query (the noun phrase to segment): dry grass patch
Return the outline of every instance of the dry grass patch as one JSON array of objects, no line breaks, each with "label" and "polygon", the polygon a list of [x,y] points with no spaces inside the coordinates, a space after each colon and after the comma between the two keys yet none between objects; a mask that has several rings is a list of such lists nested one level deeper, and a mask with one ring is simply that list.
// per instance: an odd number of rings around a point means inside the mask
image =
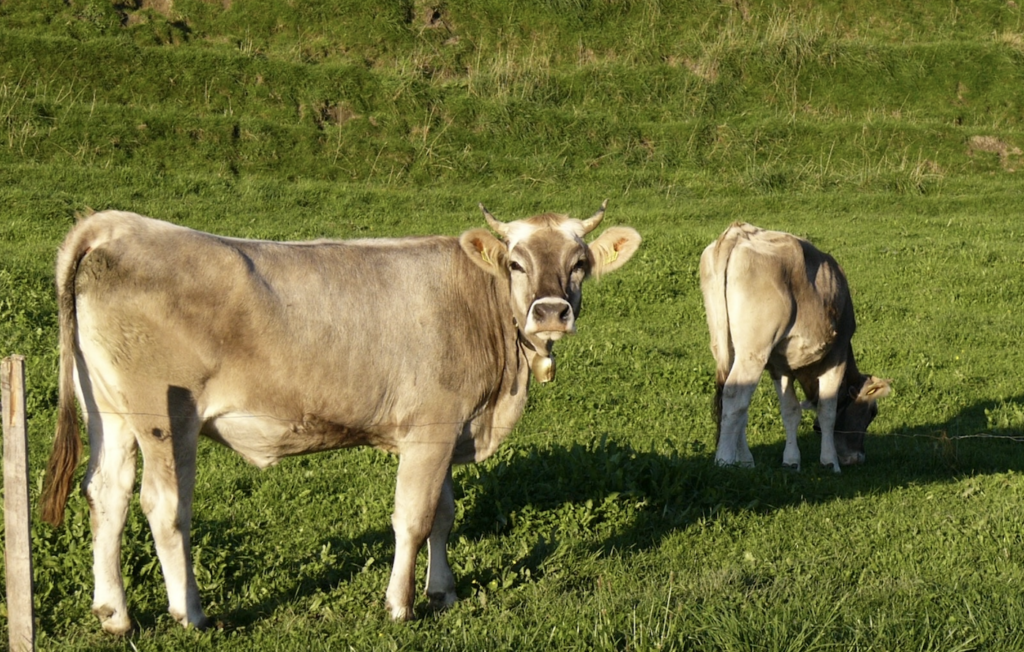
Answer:
[{"label": "dry grass patch", "polygon": [[967,145],[967,155],[973,157],[976,152],[994,153],[998,155],[1001,167],[1006,171],[1011,172],[1015,171],[1013,164],[1013,157],[1019,157],[1022,153],[1021,149],[994,136],[976,136],[970,138]]}]

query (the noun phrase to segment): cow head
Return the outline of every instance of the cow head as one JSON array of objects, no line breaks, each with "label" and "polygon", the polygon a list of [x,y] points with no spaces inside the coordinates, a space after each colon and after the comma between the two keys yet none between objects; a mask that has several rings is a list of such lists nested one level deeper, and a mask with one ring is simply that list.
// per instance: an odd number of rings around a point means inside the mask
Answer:
[{"label": "cow head", "polygon": [[[865,459],[864,441],[867,429],[878,413],[877,400],[889,394],[891,390],[890,381],[880,379],[874,376],[858,374],[859,382],[849,384],[844,383],[840,391],[834,430],[834,440],[839,461],[842,466],[864,463]],[[814,427],[815,431],[820,432],[819,422],[815,418]]]},{"label": "cow head", "polygon": [[483,228],[470,230],[461,236],[460,245],[473,262],[489,273],[507,281],[510,289],[513,320],[529,352],[530,363],[538,382],[548,382],[555,373],[550,351],[553,343],[565,335],[574,333],[580,310],[582,282],[587,278],[614,271],[626,263],[638,248],[641,238],[633,228],[611,227],[589,244],[583,240],[602,221],[607,200],[596,213],[585,221],[550,213],[507,223],[497,220],[481,205],[485,218],[492,229],[501,236],[501,241]]}]

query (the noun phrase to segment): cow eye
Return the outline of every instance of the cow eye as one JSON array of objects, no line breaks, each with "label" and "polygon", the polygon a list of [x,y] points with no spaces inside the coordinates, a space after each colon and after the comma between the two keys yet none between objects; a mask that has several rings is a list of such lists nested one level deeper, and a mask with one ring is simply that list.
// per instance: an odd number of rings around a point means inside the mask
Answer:
[{"label": "cow eye", "polygon": [[509,266],[510,270],[515,272],[524,273],[525,271],[521,264],[515,261],[511,261]]}]

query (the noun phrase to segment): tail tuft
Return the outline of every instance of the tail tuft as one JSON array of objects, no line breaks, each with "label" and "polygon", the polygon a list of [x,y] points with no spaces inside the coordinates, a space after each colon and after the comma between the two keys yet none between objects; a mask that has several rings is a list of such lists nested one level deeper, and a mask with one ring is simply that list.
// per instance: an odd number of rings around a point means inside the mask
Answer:
[{"label": "tail tuft", "polygon": [[[78,432],[76,415],[72,424],[72,432],[67,435],[60,434],[60,425],[54,444],[54,448],[47,466],[43,494],[41,500],[41,515],[43,520],[58,528],[63,522],[67,502],[70,495],[74,475],[82,450],[82,444]],[[62,426],[66,423],[63,416],[59,418]]]},{"label": "tail tuft", "polygon": [[716,446],[720,439],[721,433],[723,406],[723,392],[726,378],[722,373],[716,374],[715,389],[715,393],[713,399],[713,410],[716,426]]}]

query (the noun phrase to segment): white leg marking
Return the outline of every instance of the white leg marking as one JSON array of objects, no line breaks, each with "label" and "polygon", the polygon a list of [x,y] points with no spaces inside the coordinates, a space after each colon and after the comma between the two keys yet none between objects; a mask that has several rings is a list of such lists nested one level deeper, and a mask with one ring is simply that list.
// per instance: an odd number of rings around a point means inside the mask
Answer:
[{"label": "white leg marking", "polygon": [[[174,486],[174,480],[155,470],[162,463],[158,462],[145,468],[140,499],[143,510],[149,521],[167,588],[169,613],[184,626],[204,627],[208,622],[202,609],[190,553],[190,530],[192,489]],[[178,466],[177,472],[185,471]],[[192,475],[194,483],[194,465]]]},{"label": "white leg marking", "polygon": [[170,614],[184,626],[205,627],[208,621],[202,609],[191,557],[190,531],[196,471],[199,423],[191,397],[183,390],[176,392],[171,388],[167,395],[168,412],[174,416],[167,422],[159,423],[150,421],[139,427],[138,436],[143,455],[143,475],[140,504],[150,524],[166,585]]},{"label": "white leg marking", "polygon": [[90,460],[83,486],[90,505],[93,540],[93,568],[95,583],[92,609],[99,619],[104,630],[116,634],[126,634],[131,628],[121,571],[121,542],[130,500],[134,485],[136,445],[128,427],[120,417],[107,410],[101,416],[97,410],[87,419],[90,443]]},{"label": "white leg marking", "polygon": [[755,466],[753,456],[749,446],[745,428],[744,427],[743,435],[738,439],[736,453],[736,460],[739,465],[746,468],[751,468]]},{"label": "white leg marking", "polygon": [[407,446],[401,453],[396,484],[395,505],[392,521],[396,539],[395,558],[389,585],[386,594],[386,606],[394,620],[408,620],[412,618],[415,592],[415,565],[417,554],[433,529],[435,514],[451,462],[452,446],[445,442],[432,443],[428,433],[424,433],[420,443]]},{"label": "white leg marking", "polygon": [[721,432],[716,454],[716,462],[720,465],[729,465],[738,464],[749,467],[754,466],[753,458],[748,445],[746,435],[749,405],[764,366],[748,357],[743,359],[738,357],[723,387]]},{"label": "white leg marking", "polygon": [[428,539],[428,567],[426,587],[426,593],[433,609],[445,609],[453,605],[457,600],[454,577],[447,560],[447,542],[455,517],[455,506],[451,468],[449,467],[441,492],[434,518],[432,529]]},{"label": "white leg marking", "polygon": [[845,370],[843,364],[828,370],[820,376],[819,381],[818,421],[821,432],[821,446],[820,463],[824,466],[832,466],[834,473],[840,473],[840,467],[834,439],[834,429],[837,409],[838,393],[843,375]]},{"label": "white leg marking", "polygon": [[783,467],[800,470],[801,456],[797,439],[799,425],[802,414],[801,405],[796,396],[793,378],[786,376],[773,380],[780,403],[780,410],[786,434],[786,445],[783,458]]}]

